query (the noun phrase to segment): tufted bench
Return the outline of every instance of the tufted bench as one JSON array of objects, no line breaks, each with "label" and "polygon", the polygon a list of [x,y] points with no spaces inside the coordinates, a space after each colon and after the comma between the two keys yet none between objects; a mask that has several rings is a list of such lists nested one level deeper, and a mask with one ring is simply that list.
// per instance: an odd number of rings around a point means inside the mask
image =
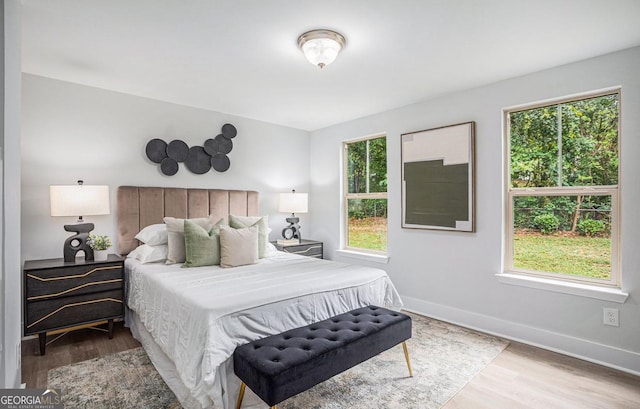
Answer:
[{"label": "tufted bench", "polygon": [[374,306],[368,306],[335,316],[329,319],[274,335],[237,347],[233,355],[234,371],[242,382],[235,409],[240,409],[246,385],[273,409],[275,405],[324,381],[402,342],[410,377],[413,376],[408,353],[405,341],[411,337],[411,318],[405,314]]}]

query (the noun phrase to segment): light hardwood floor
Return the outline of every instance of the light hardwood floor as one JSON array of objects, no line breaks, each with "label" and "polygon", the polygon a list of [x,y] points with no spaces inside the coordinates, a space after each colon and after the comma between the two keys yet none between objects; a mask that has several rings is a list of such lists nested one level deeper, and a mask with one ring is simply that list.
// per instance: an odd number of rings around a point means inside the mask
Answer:
[{"label": "light hardwood floor", "polygon": [[632,375],[588,362],[527,345],[512,342],[505,350],[445,405],[443,409],[585,409],[589,408],[610,409],[640,409],[640,377]]},{"label": "light hardwood floor", "polygon": [[[635,376],[587,362],[526,345],[512,342],[508,347],[445,405],[443,409],[588,409],[640,409],[640,377]],[[28,388],[45,388],[49,369],[133,348],[140,345],[120,322],[114,327],[114,338],[110,341],[106,334],[88,329],[71,332],[56,342],[48,346],[44,357],[39,356],[37,339],[24,341],[22,348],[22,376]]]}]

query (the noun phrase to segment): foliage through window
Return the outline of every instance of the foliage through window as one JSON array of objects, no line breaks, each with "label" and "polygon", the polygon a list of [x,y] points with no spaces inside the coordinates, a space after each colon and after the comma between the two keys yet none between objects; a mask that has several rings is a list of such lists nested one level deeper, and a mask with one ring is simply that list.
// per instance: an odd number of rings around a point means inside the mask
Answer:
[{"label": "foliage through window", "polygon": [[344,182],[345,216],[345,244],[346,248],[379,252],[386,252],[387,248],[387,175],[386,152],[386,136],[378,136],[344,143]]},{"label": "foliage through window", "polygon": [[506,270],[569,280],[619,286],[618,245],[619,214],[618,209],[619,187],[619,91],[572,100],[506,112],[508,143],[509,176],[507,193],[508,205]]}]

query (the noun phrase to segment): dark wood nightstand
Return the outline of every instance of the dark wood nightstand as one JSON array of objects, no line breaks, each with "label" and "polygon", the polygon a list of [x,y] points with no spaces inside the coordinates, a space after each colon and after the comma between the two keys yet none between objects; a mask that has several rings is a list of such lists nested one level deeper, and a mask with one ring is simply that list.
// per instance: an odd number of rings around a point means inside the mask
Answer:
[{"label": "dark wood nightstand", "polygon": [[270,242],[280,251],[318,258],[323,259],[323,242],[311,240],[302,239],[299,244],[281,245],[276,241]]},{"label": "dark wood nightstand", "polygon": [[113,319],[124,317],[124,259],[111,253],[105,261],[87,261],[79,259],[75,262],[66,262],[62,259],[28,260],[24,265],[24,335],[39,334],[40,354],[45,355],[47,333],[52,334],[108,323],[109,338],[112,339]]}]

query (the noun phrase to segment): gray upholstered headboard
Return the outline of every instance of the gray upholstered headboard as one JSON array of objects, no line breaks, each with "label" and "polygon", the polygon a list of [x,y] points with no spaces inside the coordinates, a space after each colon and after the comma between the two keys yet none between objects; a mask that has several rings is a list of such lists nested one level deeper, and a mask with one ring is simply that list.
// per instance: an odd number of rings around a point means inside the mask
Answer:
[{"label": "gray upholstered headboard", "polygon": [[199,189],[120,186],[117,192],[117,229],[118,251],[120,255],[126,255],[140,244],[134,237],[142,228],[152,224],[162,223],[165,216],[180,218],[196,218],[210,215],[227,220],[229,214],[249,216],[259,216],[259,192],[239,190]]}]

